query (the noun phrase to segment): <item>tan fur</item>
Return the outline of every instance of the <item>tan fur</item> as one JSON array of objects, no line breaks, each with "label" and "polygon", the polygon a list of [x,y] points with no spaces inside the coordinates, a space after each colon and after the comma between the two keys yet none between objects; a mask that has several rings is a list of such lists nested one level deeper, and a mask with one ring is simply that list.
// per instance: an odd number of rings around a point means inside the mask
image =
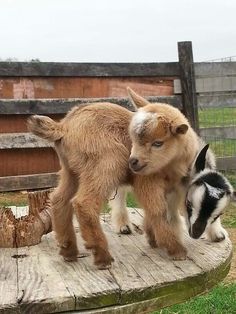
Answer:
[{"label": "tan fur", "polygon": [[[177,259],[185,258],[187,250],[182,246],[179,234],[179,219],[177,206],[181,208],[186,187],[181,181],[188,174],[189,168],[196,155],[198,147],[198,138],[189,125],[187,120],[176,108],[163,104],[150,104],[140,96],[129,90],[133,102],[138,107],[144,105],[143,111],[157,114],[156,120],[150,121],[141,129],[141,133],[137,135],[132,127],[132,122],[135,114],[123,108],[113,104],[107,103],[92,104],[72,109],[62,121],[55,122],[47,117],[32,116],[29,121],[29,129],[37,135],[55,142],[55,148],[59,157],[61,166],[60,183],[51,196],[53,211],[53,223],[61,249],[61,254],[68,260],[76,259],[78,252],[72,221],[72,212],[74,208],[80,224],[82,235],[85,241],[86,247],[93,250],[96,265],[100,268],[109,267],[112,261],[107,242],[99,221],[99,216],[103,203],[123,184],[129,183],[133,185],[134,192],[140,203],[145,210],[145,228],[149,242],[153,247],[157,246],[167,250],[168,254]],[[131,151],[131,158],[138,158],[140,164],[146,166],[135,175],[131,175],[127,165]],[[152,147],[152,143],[157,140],[164,141],[164,145],[159,148]],[[127,219],[123,207],[122,211],[123,221]],[[125,198],[120,196],[120,200]]]}]

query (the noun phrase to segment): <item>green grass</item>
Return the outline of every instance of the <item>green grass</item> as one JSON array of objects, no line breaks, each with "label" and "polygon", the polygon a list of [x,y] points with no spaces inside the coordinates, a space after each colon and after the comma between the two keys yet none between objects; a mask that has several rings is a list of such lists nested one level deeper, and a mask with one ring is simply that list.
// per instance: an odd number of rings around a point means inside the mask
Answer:
[{"label": "green grass", "polygon": [[200,127],[208,127],[221,126],[225,126],[236,125],[236,108],[222,107],[224,108],[216,108],[200,109],[198,110],[199,118],[199,123]]},{"label": "green grass", "polygon": [[0,193],[0,205],[1,207],[14,206],[26,206],[28,203],[28,199],[27,194],[24,194],[20,192],[3,192],[5,193]]},{"label": "green grass", "polygon": [[138,204],[136,200],[135,199],[134,195],[132,193],[128,193],[127,198],[127,206],[130,207],[138,207]]},{"label": "green grass", "polygon": [[213,140],[209,139],[210,140],[205,139],[210,145],[211,148],[217,157],[236,156],[236,139],[217,139]]},{"label": "green grass", "polygon": [[236,313],[236,284],[232,283],[227,285],[221,284],[214,288],[206,295],[199,296],[194,298],[189,301],[182,304],[172,306],[168,308],[161,310],[157,312],[153,312],[153,314],[213,314],[231,314]]},{"label": "green grass", "polygon": [[229,228],[236,228],[236,205],[235,203],[231,203],[226,209],[225,212],[222,217],[222,220],[224,227]]},{"label": "green grass", "polygon": [[228,179],[233,186],[236,191],[236,170],[232,170],[230,171],[222,172]]}]

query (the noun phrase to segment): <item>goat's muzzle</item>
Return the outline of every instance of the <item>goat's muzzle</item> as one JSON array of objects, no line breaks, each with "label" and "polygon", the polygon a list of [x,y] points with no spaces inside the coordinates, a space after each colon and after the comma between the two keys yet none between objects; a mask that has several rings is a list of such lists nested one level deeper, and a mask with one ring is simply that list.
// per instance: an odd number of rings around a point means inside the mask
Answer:
[{"label": "goat's muzzle", "polygon": [[138,159],[134,157],[130,157],[129,160],[129,166],[132,171],[136,173],[141,171],[142,169],[146,167],[147,164],[145,163],[142,164]]}]

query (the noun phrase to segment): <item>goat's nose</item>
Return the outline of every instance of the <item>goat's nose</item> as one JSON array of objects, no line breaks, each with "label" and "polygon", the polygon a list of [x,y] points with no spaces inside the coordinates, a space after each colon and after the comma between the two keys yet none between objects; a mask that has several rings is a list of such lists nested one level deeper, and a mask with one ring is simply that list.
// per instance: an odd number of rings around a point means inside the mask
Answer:
[{"label": "goat's nose", "polygon": [[137,158],[132,157],[130,158],[129,159],[129,163],[131,167],[133,167],[137,166],[137,165],[139,161]]}]

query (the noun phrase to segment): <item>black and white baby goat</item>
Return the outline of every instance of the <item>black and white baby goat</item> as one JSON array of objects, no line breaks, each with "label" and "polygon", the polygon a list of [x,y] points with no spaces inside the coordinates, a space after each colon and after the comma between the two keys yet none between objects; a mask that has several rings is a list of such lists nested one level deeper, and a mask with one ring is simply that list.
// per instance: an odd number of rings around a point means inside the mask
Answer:
[{"label": "black and white baby goat", "polygon": [[218,242],[224,240],[227,233],[221,224],[220,217],[223,214],[224,210],[229,203],[233,195],[233,188],[227,179],[220,173],[215,170],[215,160],[213,154],[209,152],[206,160],[206,155],[209,145],[205,145],[198,155],[195,161],[191,176],[191,181],[186,199],[187,215],[187,219],[190,237],[197,239],[202,236],[206,236],[209,241]]}]

